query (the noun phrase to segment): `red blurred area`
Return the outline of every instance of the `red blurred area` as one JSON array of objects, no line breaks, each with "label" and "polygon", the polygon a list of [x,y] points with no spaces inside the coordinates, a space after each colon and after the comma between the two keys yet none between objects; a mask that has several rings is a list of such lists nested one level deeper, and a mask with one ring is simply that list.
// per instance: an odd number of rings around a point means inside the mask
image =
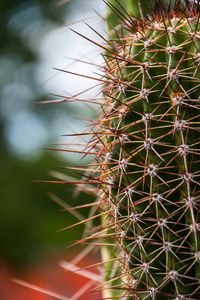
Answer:
[{"label": "red blurred area", "polygon": [[[101,298],[100,293],[96,289],[95,282],[92,282],[91,280],[72,272],[63,269],[58,265],[59,257],[56,264],[55,259],[51,262],[40,263],[40,265],[35,266],[28,268],[23,272],[17,273],[10,269],[4,263],[0,262],[0,300],[52,300],[60,298],[53,297],[24,286],[12,281],[12,279],[22,280],[23,281],[58,294],[70,299],[79,300],[96,300]],[[94,259],[84,259],[77,265],[80,267],[90,265],[96,262]],[[90,286],[89,289],[80,296],[78,296],[78,292],[80,289],[84,289],[85,285]],[[77,294],[77,297],[72,297]],[[93,273],[97,273],[97,271]]]}]

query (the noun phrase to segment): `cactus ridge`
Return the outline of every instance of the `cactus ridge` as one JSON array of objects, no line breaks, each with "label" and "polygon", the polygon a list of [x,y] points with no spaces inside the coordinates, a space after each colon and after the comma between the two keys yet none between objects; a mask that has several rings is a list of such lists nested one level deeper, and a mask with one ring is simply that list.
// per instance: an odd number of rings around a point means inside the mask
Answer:
[{"label": "cactus ridge", "polygon": [[[112,21],[110,37],[104,55],[103,75],[99,80],[102,84],[104,98],[98,119],[94,121],[91,133],[84,133],[92,136],[85,151],[95,156],[95,163],[91,164],[85,180],[85,185],[93,183],[97,185],[98,200],[95,204],[99,212],[93,217],[89,217],[90,224],[96,218],[100,218],[101,222],[84,241],[100,241],[104,267],[104,299],[191,300],[200,300],[200,128],[200,20],[199,11],[196,7],[197,1],[191,1],[191,6],[180,10],[171,5],[165,14],[158,4],[151,17],[135,19],[121,6],[115,6],[120,27],[114,28]],[[109,0],[109,5],[113,9],[113,4]],[[175,3],[167,0],[166,4]]]}]

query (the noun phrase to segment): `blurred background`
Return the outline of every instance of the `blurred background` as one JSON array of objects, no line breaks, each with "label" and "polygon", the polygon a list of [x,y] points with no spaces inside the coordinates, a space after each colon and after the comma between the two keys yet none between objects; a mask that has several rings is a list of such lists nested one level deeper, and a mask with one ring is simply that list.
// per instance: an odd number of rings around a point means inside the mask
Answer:
[{"label": "blurred background", "polygon": [[[33,299],[37,300],[66,299],[97,299],[97,294],[91,292],[80,297],[72,297],[82,285],[88,284],[88,280],[60,269],[57,263],[60,259],[70,260],[75,254],[77,250],[66,249],[70,241],[78,239],[81,235],[82,227],[57,233],[59,230],[77,221],[77,217],[63,210],[65,206],[86,203],[88,195],[80,194],[78,198],[73,197],[73,186],[65,186],[36,183],[35,180],[47,180],[58,177],[64,166],[85,163],[86,159],[82,160],[80,155],[46,150],[58,146],[54,144],[70,143],[74,139],[63,135],[70,133],[83,132],[86,126],[83,120],[94,118],[96,107],[82,103],[41,104],[41,101],[60,99],[74,95],[84,91],[83,98],[94,98],[99,92],[98,87],[92,88],[96,83],[91,80],[58,71],[54,68],[71,70],[78,73],[90,75],[95,73],[97,69],[94,64],[101,64],[100,50],[93,44],[83,39],[68,28],[75,30],[98,42],[100,38],[83,22],[85,21],[99,32],[104,34],[104,25],[102,17],[105,13],[105,3],[101,0],[0,0],[0,135],[1,139],[0,150],[0,164],[1,168],[0,177],[0,197],[1,201],[0,220],[0,300],[25,300]],[[19,278],[60,294],[48,296],[21,286],[11,281],[12,277]],[[78,62],[77,59],[89,62],[89,64]],[[87,215],[88,211],[82,213]]]}]

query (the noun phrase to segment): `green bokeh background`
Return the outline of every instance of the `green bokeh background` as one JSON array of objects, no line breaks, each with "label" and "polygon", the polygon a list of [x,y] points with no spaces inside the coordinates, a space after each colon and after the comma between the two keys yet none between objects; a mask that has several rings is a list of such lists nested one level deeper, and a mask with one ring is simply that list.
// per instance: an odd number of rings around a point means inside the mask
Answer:
[{"label": "green bokeh background", "polygon": [[[53,252],[61,250],[65,252],[65,248],[71,240],[79,238],[81,233],[81,227],[65,232],[57,233],[58,230],[71,224],[76,220],[70,215],[62,209],[48,197],[48,191],[53,192],[69,203],[74,204],[84,203],[88,196],[82,195],[76,200],[72,197],[73,189],[71,186],[43,184],[32,182],[35,180],[46,180],[50,179],[48,171],[58,169],[71,163],[49,151],[40,149],[40,154],[35,156],[33,155],[24,159],[12,149],[12,145],[8,141],[7,132],[12,116],[5,116],[5,112],[0,112],[0,137],[1,141],[0,150],[0,199],[1,203],[0,210],[0,259],[17,269],[39,261]],[[28,42],[20,33],[11,26],[10,20],[17,14],[25,8],[34,6],[39,9],[43,19],[57,26],[62,26],[68,15],[68,10],[70,6],[70,0],[62,5],[58,5],[59,1],[49,0],[2,0],[0,3],[0,56],[2,67],[0,70],[0,86],[1,90],[16,81],[16,75],[18,68],[29,64],[29,70],[36,65],[38,59],[37,52],[31,48]],[[27,99],[25,110],[32,113],[42,120],[44,126],[48,129],[49,124],[54,120],[54,116],[60,114],[67,118],[69,113],[73,112],[69,106],[66,111],[60,106],[51,105],[41,106],[35,104],[35,100],[50,98],[39,84],[30,71],[28,75],[17,79],[19,83],[27,86],[32,92],[31,99]],[[45,145],[50,145],[54,138],[50,133]],[[1,91],[0,96],[0,105],[6,100]],[[30,19],[25,21],[30,25],[34,20],[34,14]],[[20,103],[20,98],[12,105],[17,107]],[[1,110],[5,106],[1,106]]]}]

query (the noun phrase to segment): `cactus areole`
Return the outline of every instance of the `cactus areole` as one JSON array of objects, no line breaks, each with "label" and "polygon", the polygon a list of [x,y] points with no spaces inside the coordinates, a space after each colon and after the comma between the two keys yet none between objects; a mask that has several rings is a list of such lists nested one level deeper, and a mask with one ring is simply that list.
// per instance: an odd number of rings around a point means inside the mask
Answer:
[{"label": "cactus areole", "polygon": [[200,92],[200,28],[199,1],[183,1],[111,0],[107,2],[109,8],[108,19],[109,36],[106,47],[104,42],[104,72],[101,78],[104,98],[101,111],[92,129],[93,137],[89,144],[90,148],[96,149],[96,172],[92,179],[98,186],[99,211],[96,216],[101,215],[101,225],[98,234],[95,230],[94,238],[100,238],[102,245],[101,249],[104,268],[103,299],[190,300],[200,300]]}]

